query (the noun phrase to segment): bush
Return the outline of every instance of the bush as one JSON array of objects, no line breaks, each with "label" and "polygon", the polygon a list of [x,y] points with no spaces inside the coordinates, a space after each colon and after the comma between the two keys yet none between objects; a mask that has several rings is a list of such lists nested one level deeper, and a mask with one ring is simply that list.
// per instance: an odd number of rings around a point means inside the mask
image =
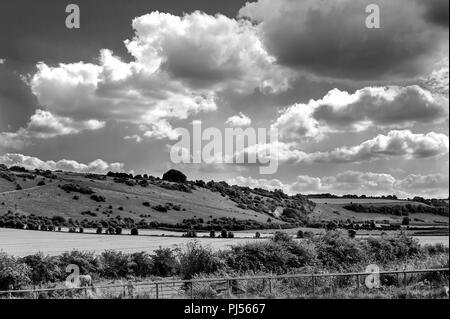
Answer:
[{"label": "bush", "polygon": [[210,231],[210,238],[215,238],[216,236],[215,231]]},{"label": "bush", "polygon": [[303,231],[302,230],[298,230],[297,233],[297,238],[301,239],[305,237],[305,235]]},{"label": "bush", "polygon": [[366,261],[367,257],[364,250],[356,239],[350,239],[347,235],[340,231],[328,231],[327,233],[312,239],[312,241],[315,245],[317,250],[319,259],[325,267],[334,270],[344,271],[357,263],[361,263]]},{"label": "bush", "polygon": [[130,257],[131,261],[131,269],[132,273],[136,276],[143,277],[147,277],[151,275],[152,275],[153,269],[153,262],[151,257],[145,252],[135,252],[137,253],[132,253]]},{"label": "bush", "polygon": [[220,261],[215,255],[210,248],[202,247],[197,241],[193,241],[186,244],[184,249],[179,251],[180,269],[180,273],[182,278],[187,280],[192,278],[195,274],[204,273],[212,273],[220,269],[223,265]]},{"label": "bush", "polygon": [[356,231],[352,229],[350,229],[349,231],[348,229],[348,234],[350,238],[354,239],[356,236]]},{"label": "bush", "polygon": [[77,250],[73,250],[69,252],[65,252],[59,256],[59,265],[61,269],[65,271],[66,267],[70,264],[74,264],[78,266],[80,270],[80,274],[83,275],[90,274],[90,275],[98,273],[99,267],[98,261],[95,256],[93,252],[85,252]]},{"label": "bush", "polygon": [[408,226],[409,224],[410,226],[410,218],[408,217],[403,217],[402,221],[402,225]]},{"label": "bush", "polygon": [[106,201],[105,197],[100,195],[94,194],[90,196],[90,200],[91,199],[97,202],[106,202]]},{"label": "bush", "polygon": [[47,184],[42,180],[38,182],[37,185],[38,186],[44,186]]},{"label": "bush", "polygon": [[120,227],[116,227],[115,230],[115,234],[117,235],[121,235],[122,233],[122,228]]},{"label": "bush", "polygon": [[228,233],[226,229],[222,229],[221,232],[221,237],[223,238],[227,238]]},{"label": "bush", "polygon": [[255,234],[255,238],[260,238],[261,236],[260,232],[256,232]]},{"label": "bush", "polygon": [[28,265],[18,260],[14,257],[0,251],[0,290],[20,289],[21,287],[30,283],[30,279],[31,271]]},{"label": "bush", "polygon": [[85,194],[90,195],[94,193],[94,191],[89,187],[85,186],[81,186],[77,184],[69,183],[71,184],[66,184],[61,186],[60,188],[68,193],[73,192],[77,192],[81,194]]},{"label": "bush", "polygon": [[132,264],[129,256],[121,252],[113,250],[106,250],[101,254],[100,259],[100,271],[102,276],[108,278],[123,278],[127,277],[130,273]]},{"label": "bush", "polygon": [[155,254],[151,256],[153,264],[153,271],[154,275],[164,277],[171,276],[175,274],[179,266],[179,264],[172,249],[168,248],[160,248],[154,251]]},{"label": "bush", "polygon": [[292,239],[290,235],[284,232],[278,231],[276,231],[272,239],[275,242],[290,242]]},{"label": "bush", "polygon": [[97,227],[96,234],[102,234],[103,231],[102,227]]},{"label": "bush", "polygon": [[29,266],[30,270],[30,278],[33,284],[41,284],[49,282],[55,282],[63,279],[64,273],[59,266],[58,261],[56,257],[44,256],[43,253],[35,253],[37,254],[27,256],[19,260]]},{"label": "bush", "polygon": [[157,206],[153,206],[153,209],[159,212],[163,212],[164,213],[168,212],[168,210],[166,206],[160,205],[155,205]]},{"label": "bush", "polygon": [[[301,249],[295,242],[281,244],[273,241],[263,241],[259,242],[249,243],[242,245],[231,247],[231,250],[223,252],[221,257],[226,261],[227,266],[238,272],[249,271],[263,271],[279,273],[283,273],[292,268],[301,267],[312,258],[310,257],[298,256],[293,253],[293,250],[300,254],[303,254],[305,250]],[[293,246],[290,248],[287,246]]]},{"label": "bush", "polygon": [[131,235],[136,235],[134,236],[138,235],[138,229],[136,228],[132,228],[131,231]]},{"label": "bush", "polygon": [[187,181],[187,177],[181,172],[177,170],[172,169],[163,174],[162,180],[179,183],[184,183]]},{"label": "bush", "polygon": [[227,237],[230,238],[234,238],[234,233],[232,232],[228,232],[228,233]]}]

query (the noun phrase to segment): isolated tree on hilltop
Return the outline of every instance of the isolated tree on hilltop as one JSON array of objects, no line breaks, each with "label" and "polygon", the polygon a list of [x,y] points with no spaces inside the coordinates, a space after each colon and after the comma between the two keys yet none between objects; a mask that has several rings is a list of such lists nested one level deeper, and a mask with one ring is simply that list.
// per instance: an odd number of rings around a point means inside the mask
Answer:
[{"label": "isolated tree on hilltop", "polygon": [[187,181],[187,177],[181,172],[177,170],[173,169],[172,169],[168,171],[163,175],[163,180],[167,181],[180,183],[184,183]]}]

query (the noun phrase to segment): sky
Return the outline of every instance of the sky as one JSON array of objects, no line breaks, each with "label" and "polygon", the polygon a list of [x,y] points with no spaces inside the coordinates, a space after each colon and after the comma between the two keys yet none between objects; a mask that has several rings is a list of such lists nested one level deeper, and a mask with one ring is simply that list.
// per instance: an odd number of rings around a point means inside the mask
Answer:
[{"label": "sky", "polygon": [[[172,1],[118,1],[2,0],[0,7],[0,163],[36,168],[104,173],[110,170],[160,176],[171,167],[181,170],[191,179],[222,180],[234,184],[283,190],[288,193],[321,193],[443,197],[448,198],[449,180],[449,100],[448,87],[449,41],[449,0],[302,0],[214,1],[210,0]],[[273,175],[261,174],[260,164],[211,162],[175,164],[169,151],[180,142],[179,127],[192,132],[193,121],[201,121],[202,128],[209,128],[278,129],[278,141],[265,143],[264,148],[279,157],[278,169]],[[72,2],[80,7],[80,29],[67,29],[65,7]],[[366,6],[373,3],[379,7],[380,28],[368,28]],[[246,154],[258,151],[249,147]]]}]

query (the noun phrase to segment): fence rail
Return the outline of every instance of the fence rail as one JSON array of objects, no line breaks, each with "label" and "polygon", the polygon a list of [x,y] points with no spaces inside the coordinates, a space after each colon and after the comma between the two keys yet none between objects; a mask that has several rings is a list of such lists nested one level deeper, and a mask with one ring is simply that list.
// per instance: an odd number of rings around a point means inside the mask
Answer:
[{"label": "fence rail", "polygon": [[[224,297],[231,297],[231,290],[235,287],[234,283],[241,281],[256,281],[261,280],[264,284],[264,288],[267,285],[270,292],[272,291],[273,282],[278,280],[295,279],[307,279],[311,280],[312,296],[316,295],[317,281],[322,278],[356,277],[356,287],[358,294],[361,288],[361,278],[375,274],[370,272],[352,272],[350,273],[320,273],[298,274],[272,275],[210,278],[185,280],[166,280],[147,282],[139,282],[137,283],[131,282],[120,284],[80,287],[69,287],[47,288],[19,290],[0,291],[0,298],[5,295],[10,297],[21,294],[30,294],[36,298],[42,293],[62,292],[64,298],[67,294],[79,292],[84,293],[85,297],[89,297],[94,288],[96,291],[113,289],[118,290],[123,292],[123,297],[130,296],[135,289],[144,288],[145,293],[155,299],[162,299],[173,296],[180,293],[186,298],[194,298],[193,290],[196,284],[211,284],[220,291],[225,293]],[[403,286],[407,289],[407,276],[410,275],[428,273],[449,273],[449,268],[441,268],[437,269],[399,270],[391,271],[382,271],[375,273],[381,275],[396,275],[398,285],[400,285],[400,275],[403,275]]]}]

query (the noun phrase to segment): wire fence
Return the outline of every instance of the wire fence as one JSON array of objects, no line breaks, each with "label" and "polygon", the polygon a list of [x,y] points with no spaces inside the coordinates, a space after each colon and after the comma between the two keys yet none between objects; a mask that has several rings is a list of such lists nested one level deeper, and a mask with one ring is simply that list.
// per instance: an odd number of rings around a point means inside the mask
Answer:
[{"label": "wire fence", "polygon": [[[374,273],[363,272],[347,273],[299,274],[273,275],[212,278],[185,280],[160,281],[144,282],[130,282],[123,284],[104,285],[70,288],[66,286],[55,288],[0,291],[0,298],[42,299],[47,298],[63,299],[68,298],[102,298],[171,299],[203,299],[226,298],[275,297],[284,291],[292,292],[292,297],[318,298],[339,296],[339,292],[349,293],[356,297],[362,294],[379,290],[394,289],[402,289],[406,296],[411,288],[429,292],[431,297],[433,291],[439,290],[438,297],[448,297],[449,268],[432,269],[385,271]],[[367,277],[376,275],[379,280],[378,288],[369,288],[366,284]]]}]

